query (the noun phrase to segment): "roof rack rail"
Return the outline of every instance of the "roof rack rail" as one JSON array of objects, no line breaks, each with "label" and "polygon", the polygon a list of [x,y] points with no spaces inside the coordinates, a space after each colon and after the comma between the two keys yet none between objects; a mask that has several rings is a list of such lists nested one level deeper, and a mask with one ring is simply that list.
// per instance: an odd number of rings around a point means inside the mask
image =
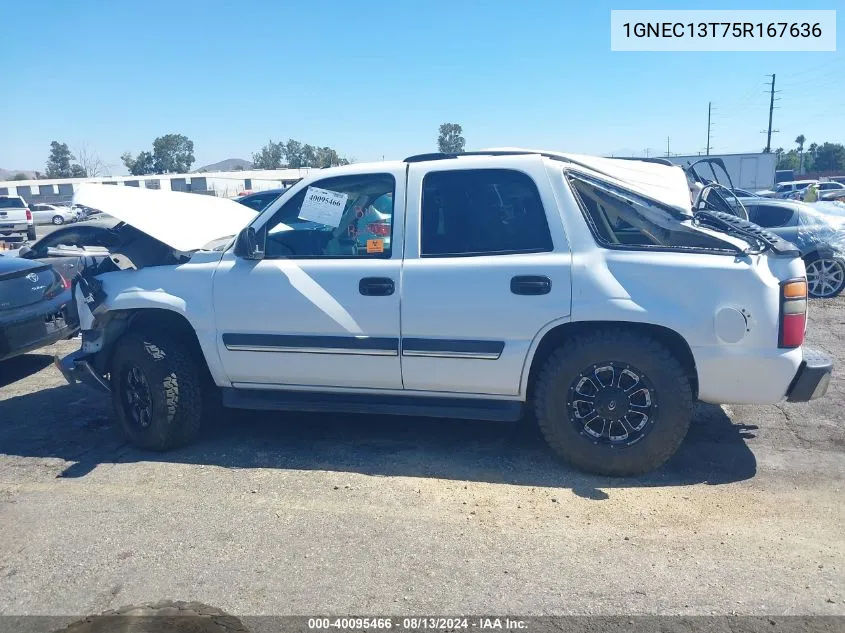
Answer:
[{"label": "roof rack rail", "polygon": [[415,155],[405,158],[403,162],[408,163],[452,159],[465,156],[507,156],[530,155],[537,155],[566,162],[572,162],[565,158],[554,154],[547,153],[540,151],[518,150],[489,150],[487,151],[472,151],[459,153],[447,153],[437,152]]},{"label": "roof rack rail", "polygon": [[658,157],[615,157],[614,155],[613,159],[626,160],[636,161],[647,162],[669,166],[677,166],[677,164],[672,162],[667,159]]}]

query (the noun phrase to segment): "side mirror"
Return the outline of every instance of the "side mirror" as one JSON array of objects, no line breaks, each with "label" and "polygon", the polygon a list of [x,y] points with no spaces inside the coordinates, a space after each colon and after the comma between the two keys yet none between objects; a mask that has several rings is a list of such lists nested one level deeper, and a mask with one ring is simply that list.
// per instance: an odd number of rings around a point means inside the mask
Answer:
[{"label": "side mirror", "polygon": [[31,247],[25,245],[20,247],[18,251],[18,256],[23,258],[27,258],[28,254],[32,252],[32,251]]},{"label": "side mirror", "polygon": [[234,254],[241,258],[249,260],[261,260],[264,256],[264,250],[258,245],[257,234],[254,228],[250,226],[241,230],[236,239],[234,249]]}]

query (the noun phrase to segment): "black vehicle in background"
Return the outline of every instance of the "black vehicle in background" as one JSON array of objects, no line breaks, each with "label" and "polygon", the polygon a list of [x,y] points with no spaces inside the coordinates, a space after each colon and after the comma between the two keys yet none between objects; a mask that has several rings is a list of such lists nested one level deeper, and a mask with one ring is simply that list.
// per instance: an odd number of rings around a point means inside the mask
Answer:
[{"label": "black vehicle in background", "polygon": [[25,353],[75,335],[78,329],[78,319],[70,288],[70,282],[48,264],[16,257],[0,256],[0,361]]},{"label": "black vehicle in background", "polygon": [[90,265],[108,257],[108,249],[119,242],[118,230],[121,223],[109,216],[96,218],[57,229],[39,240],[19,249],[18,256],[30,260],[36,260],[50,264],[71,282],[86,264]]},{"label": "black vehicle in background", "polygon": [[286,188],[276,188],[245,195],[235,199],[239,203],[249,207],[257,211],[261,211],[274,201],[288,189]]}]

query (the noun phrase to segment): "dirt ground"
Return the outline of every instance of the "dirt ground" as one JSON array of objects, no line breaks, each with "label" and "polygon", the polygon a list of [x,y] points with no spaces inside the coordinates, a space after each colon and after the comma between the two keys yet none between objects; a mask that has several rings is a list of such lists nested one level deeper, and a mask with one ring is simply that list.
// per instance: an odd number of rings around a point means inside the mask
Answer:
[{"label": "dirt ground", "polygon": [[691,431],[679,454],[655,474],[635,479],[612,479],[579,474],[556,461],[531,426],[429,419],[242,413],[234,422],[208,429],[201,443],[163,455],[139,452],[123,443],[111,429],[109,400],[81,386],[67,386],[50,360],[79,346],[72,340],[0,365],[0,616],[57,615],[59,620],[29,620],[30,630],[51,630],[53,623],[130,604],[161,600],[197,600],[239,616],[301,614],[705,614],[845,615],[845,377],[845,299],[811,302],[810,344],[835,356],[838,367],[826,398],[807,404],[723,407],[699,405]]}]

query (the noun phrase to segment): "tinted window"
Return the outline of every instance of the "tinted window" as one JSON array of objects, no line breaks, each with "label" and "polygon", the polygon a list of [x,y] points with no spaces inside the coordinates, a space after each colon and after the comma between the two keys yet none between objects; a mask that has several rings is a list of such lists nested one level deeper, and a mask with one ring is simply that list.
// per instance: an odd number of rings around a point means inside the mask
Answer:
[{"label": "tinted window", "polygon": [[304,258],[357,257],[390,258],[391,250],[395,181],[391,174],[362,174],[320,180],[301,190],[281,206],[262,230],[265,247],[265,256],[269,258]]},{"label": "tinted window", "polygon": [[771,228],[783,226],[789,223],[794,213],[791,208],[771,205],[754,205],[748,207],[749,220],[765,228]]},{"label": "tinted window", "polygon": [[553,247],[544,209],[535,183],[528,175],[514,170],[489,169],[485,170],[461,170],[432,172],[424,177],[421,218],[421,256],[456,256],[540,252],[551,251]]},{"label": "tinted window", "polygon": [[267,207],[272,202],[281,194],[277,192],[270,192],[266,193],[262,193],[245,196],[237,201],[255,210],[260,211]]},{"label": "tinted window", "polygon": [[26,206],[20,198],[11,197],[13,198],[0,198],[0,208],[23,208]]}]

